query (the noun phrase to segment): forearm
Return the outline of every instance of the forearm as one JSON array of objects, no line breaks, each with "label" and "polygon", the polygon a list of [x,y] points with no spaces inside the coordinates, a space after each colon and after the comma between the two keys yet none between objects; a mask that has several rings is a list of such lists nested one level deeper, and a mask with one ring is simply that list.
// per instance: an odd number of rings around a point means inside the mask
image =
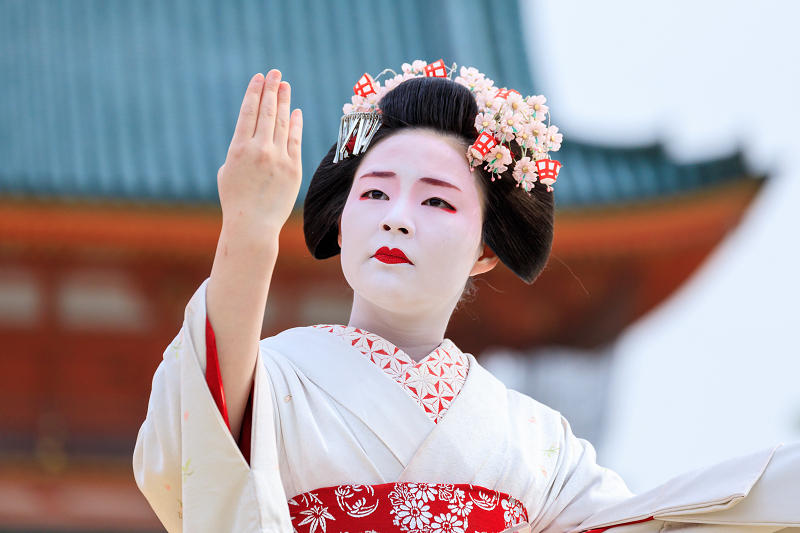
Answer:
[{"label": "forearm", "polygon": [[223,382],[231,433],[238,436],[251,387],[266,302],[270,283],[278,251],[278,229],[263,228],[243,220],[226,220],[223,225],[207,290],[207,308],[208,318],[215,332],[221,377]]},{"label": "forearm", "polygon": [[215,334],[219,365],[231,431],[234,436],[238,436],[252,381],[268,290],[278,252],[278,238],[280,230],[289,216],[298,194],[302,174],[300,149],[302,128],[302,116],[298,109],[290,113],[290,88],[287,82],[280,82],[281,72],[272,69],[266,79],[260,74],[253,77],[245,94],[234,134],[225,162],[218,172],[217,179],[223,218],[223,225],[207,290],[206,300],[208,319]]}]

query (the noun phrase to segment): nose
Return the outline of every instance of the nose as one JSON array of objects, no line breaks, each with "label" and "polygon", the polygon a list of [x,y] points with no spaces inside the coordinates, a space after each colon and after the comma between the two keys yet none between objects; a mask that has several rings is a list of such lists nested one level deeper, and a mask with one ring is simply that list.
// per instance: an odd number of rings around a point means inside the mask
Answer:
[{"label": "nose", "polygon": [[[397,227],[396,230],[405,235],[409,235],[409,231],[407,228],[403,227]],[[390,232],[392,231],[392,227],[385,223],[383,225],[383,229]]]},{"label": "nose", "polygon": [[381,227],[384,232],[395,233],[405,236],[413,236],[414,232],[414,226],[409,213],[409,207],[404,201],[398,201],[386,215],[381,222]]}]

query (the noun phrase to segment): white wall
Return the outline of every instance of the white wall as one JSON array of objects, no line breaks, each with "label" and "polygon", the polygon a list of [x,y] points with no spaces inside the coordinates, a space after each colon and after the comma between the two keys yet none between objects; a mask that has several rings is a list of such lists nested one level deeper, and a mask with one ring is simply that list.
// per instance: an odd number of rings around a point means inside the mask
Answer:
[{"label": "white wall", "polygon": [[755,170],[770,173],[770,181],[743,222],[687,284],[665,304],[625,332],[618,341],[607,438],[600,442],[600,460],[620,473],[638,493],[685,470],[776,443],[800,438],[800,156],[800,1],[747,2],[726,0],[651,2],[620,0],[597,2],[570,0],[531,0],[524,5],[535,76],[551,107],[553,120],[567,136],[607,144],[632,145],[662,141],[674,157],[691,161],[728,153],[740,146]]}]

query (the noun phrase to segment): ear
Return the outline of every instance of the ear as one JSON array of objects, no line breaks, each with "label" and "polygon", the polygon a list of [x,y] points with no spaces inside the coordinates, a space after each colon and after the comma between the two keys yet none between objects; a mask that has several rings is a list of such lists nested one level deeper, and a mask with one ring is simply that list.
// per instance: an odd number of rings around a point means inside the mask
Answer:
[{"label": "ear", "polygon": [[485,273],[493,269],[499,261],[499,259],[495,253],[487,246],[483,243],[482,248],[482,252],[480,256],[476,261],[469,275],[472,276]]},{"label": "ear", "polygon": [[338,234],[337,238],[337,242],[341,250],[342,241],[341,224],[342,216],[340,215],[337,222]]}]

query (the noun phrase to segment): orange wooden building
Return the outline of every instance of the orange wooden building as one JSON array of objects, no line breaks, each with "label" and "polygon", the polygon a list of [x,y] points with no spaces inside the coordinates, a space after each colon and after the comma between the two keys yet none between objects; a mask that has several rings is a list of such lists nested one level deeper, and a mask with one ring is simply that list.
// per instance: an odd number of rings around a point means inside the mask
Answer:
[{"label": "orange wooden building", "polygon": [[[111,514],[116,528],[128,513],[131,527],[157,527],[130,478],[130,453],[145,412],[152,376],[163,351],[180,328],[184,304],[210,271],[221,220],[218,208],[189,208],[5,200],[0,205],[0,361],[0,463],[20,476],[14,483],[0,476],[0,488],[33,500],[37,514],[44,504],[57,524],[66,522],[103,524],[103,513],[73,517],[69,506],[48,500],[36,489],[58,479],[52,491],[110,490],[119,509]],[[746,177],[694,193],[623,206],[559,211],[553,253],[545,273],[529,287],[502,266],[481,278],[476,298],[456,312],[447,335],[476,355],[493,346],[528,348],[550,344],[596,348],[612,341],[622,329],[657,305],[685,280],[738,221],[760,186],[760,182]],[[282,234],[280,255],[264,323],[264,336],[298,325],[347,321],[351,297],[337,259],[314,261],[304,246],[300,217],[293,217]],[[6,503],[0,503],[0,517],[14,518]],[[21,524],[31,517],[19,512]],[[133,505],[140,512],[121,511]]]}]

